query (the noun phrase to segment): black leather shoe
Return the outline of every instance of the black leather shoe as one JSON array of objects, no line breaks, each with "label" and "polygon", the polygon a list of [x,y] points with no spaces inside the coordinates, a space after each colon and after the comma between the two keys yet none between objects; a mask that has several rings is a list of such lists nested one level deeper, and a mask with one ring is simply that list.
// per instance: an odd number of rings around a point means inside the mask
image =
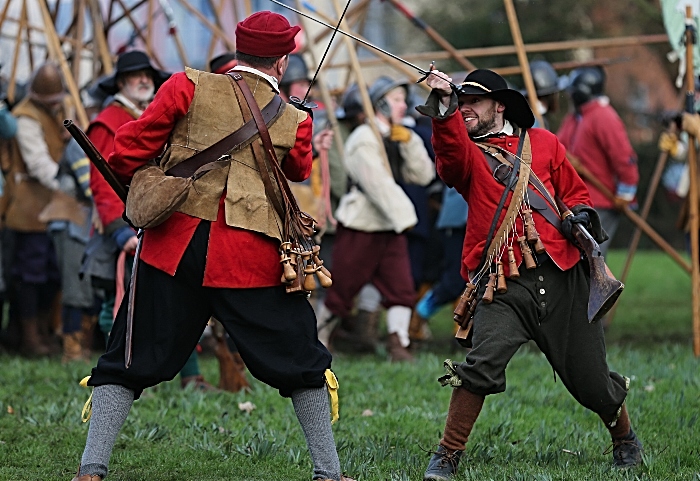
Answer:
[{"label": "black leather shoe", "polygon": [[455,451],[451,452],[442,446],[440,445],[431,458],[423,478],[424,481],[447,481],[451,480],[457,471],[460,459],[464,451]]},{"label": "black leather shoe", "polygon": [[643,447],[641,443],[634,432],[630,429],[630,433],[627,438],[613,441],[613,462],[615,467],[621,469],[634,467],[642,464],[642,455]]}]

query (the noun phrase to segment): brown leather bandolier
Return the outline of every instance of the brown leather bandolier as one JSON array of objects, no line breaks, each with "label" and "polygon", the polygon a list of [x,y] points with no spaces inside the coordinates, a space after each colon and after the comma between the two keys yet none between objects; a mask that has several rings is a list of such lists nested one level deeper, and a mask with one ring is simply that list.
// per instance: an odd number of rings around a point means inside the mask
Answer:
[{"label": "brown leather bandolier", "polygon": [[[480,279],[490,264],[496,257],[499,251],[503,247],[518,214],[526,191],[531,171],[530,167],[532,159],[530,140],[526,131],[522,131],[517,155],[508,154],[513,158],[512,169],[504,173],[504,180],[505,188],[495,212],[480,264],[474,276],[467,284],[454,311],[454,319],[459,326],[455,337],[460,344],[470,347],[470,337],[476,306],[480,300],[476,296]],[[498,288],[502,293],[505,289],[500,259],[497,272],[490,275],[485,294],[481,300],[487,303],[491,302],[493,291]],[[504,206],[507,195],[511,189],[513,194],[504,219],[496,231],[496,226]]]}]

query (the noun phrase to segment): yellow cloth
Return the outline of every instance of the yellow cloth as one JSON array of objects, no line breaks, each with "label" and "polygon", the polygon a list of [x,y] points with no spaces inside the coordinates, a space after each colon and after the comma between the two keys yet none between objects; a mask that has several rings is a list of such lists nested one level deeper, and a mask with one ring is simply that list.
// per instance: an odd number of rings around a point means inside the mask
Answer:
[{"label": "yellow cloth", "polygon": [[337,379],[334,373],[328,368],[325,372],[326,383],[328,388],[331,404],[331,423],[334,424],[339,418],[339,403],[338,392],[339,384]]},{"label": "yellow cloth", "polygon": [[662,132],[659,138],[658,143],[658,149],[664,152],[668,152],[671,156],[675,157],[677,155],[679,147],[678,144],[678,139],[676,135],[672,133],[668,132]]},{"label": "yellow cloth", "polygon": [[[93,393],[91,389],[90,395],[83,408],[81,414],[82,421],[83,423],[87,422],[90,418],[92,413],[92,397]],[[82,387],[88,388],[88,382],[91,376],[87,376],[82,379],[79,384]]]},{"label": "yellow cloth", "polygon": [[411,130],[404,126],[399,124],[392,124],[390,134],[390,140],[397,142],[408,142],[411,138]]}]

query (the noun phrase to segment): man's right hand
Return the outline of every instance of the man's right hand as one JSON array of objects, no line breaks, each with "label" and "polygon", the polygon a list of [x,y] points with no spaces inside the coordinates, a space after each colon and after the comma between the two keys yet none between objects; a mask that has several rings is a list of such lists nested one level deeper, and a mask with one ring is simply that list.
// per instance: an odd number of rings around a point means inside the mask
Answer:
[{"label": "man's right hand", "polygon": [[452,92],[452,88],[450,83],[452,82],[452,78],[447,76],[446,74],[438,70],[431,70],[431,71],[426,80],[426,84],[432,89],[438,91],[442,97],[449,97]]}]

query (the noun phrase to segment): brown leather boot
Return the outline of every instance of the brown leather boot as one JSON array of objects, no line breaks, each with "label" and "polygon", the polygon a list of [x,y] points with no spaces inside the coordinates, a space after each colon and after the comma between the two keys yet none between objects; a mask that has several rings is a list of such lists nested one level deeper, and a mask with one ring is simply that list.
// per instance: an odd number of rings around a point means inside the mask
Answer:
[{"label": "brown leather boot", "polygon": [[410,362],[414,361],[414,357],[407,348],[403,347],[401,344],[397,333],[390,333],[387,339],[387,350],[389,354],[391,362]]},{"label": "brown leather boot", "polygon": [[358,310],[357,315],[348,319],[344,319],[341,327],[336,330],[333,340],[338,350],[347,352],[358,353],[367,353],[371,354],[375,353],[378,341],[378,336],[377,329],[379,318],[379,312],[372,312],[364,310]]},{"label": "brown leather boot", "polygon": [[81,318],[81,341],[83,356],[86,360],[90,360],[92,353],[92,347],[94,335],[94,330],[97,323],[98,316],[96,315],[83,314]]},{"label": "brown leather boot", "polygon": [[29,357],[42,357],[47,356],[51,353],[49,347],[43,343],[39,332],[38,323],[38,319],[35,317],[21,319],[22,335],[22,343],[20,351],[21,351],[22,355]]},{"label": "brown leather boot", "polygon": [[62,363],[67,363],[77,361],[85,361],[86,359],[83,354],[82,341],[82,332],[78,331],[73,333],[63,334],[63,348]]}]

